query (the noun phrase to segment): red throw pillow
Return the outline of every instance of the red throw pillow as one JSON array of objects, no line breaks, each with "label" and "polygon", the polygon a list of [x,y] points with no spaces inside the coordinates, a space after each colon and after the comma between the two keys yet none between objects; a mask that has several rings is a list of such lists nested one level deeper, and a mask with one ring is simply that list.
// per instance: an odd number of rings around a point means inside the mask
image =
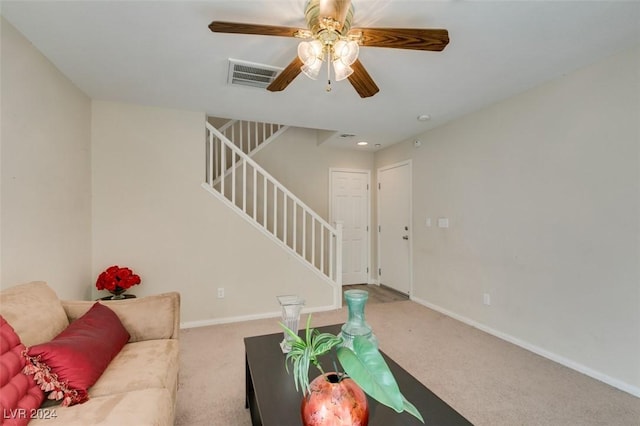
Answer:
[{"label": "red throw pillow", "polygon": [[98,379],[111,361],[128,341],[130,336],[115,313],[107,307],[96,302],[85,314],[72,323],[50,342],[30,347],[26,353],[27,363],[24,371],[28,374],[34,374],[35,379],[45,392],[50,392],[49,399],[63,399],[62,406],[68,406],[84,402],[89,399],[87,391]]},{"label": "red throw pillow", "polygon": [[26,363],[23,353],[26,347],[21,343],[19,336],[0,314],[0,408],[2,415],[0,422],[3,426],[22,426],[27,424],[32,415],[38,408],[44,399],[44,393],[32,377],[25,375],[22,371]]}]

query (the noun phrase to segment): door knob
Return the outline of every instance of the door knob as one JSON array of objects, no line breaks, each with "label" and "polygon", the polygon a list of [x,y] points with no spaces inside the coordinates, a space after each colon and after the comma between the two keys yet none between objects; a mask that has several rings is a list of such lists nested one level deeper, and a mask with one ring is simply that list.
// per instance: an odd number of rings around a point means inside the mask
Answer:
[{"label": "door knob", "polygon": [[404,235],[402,238],[405,240],[408,240],[409,239],[408,235]]}]

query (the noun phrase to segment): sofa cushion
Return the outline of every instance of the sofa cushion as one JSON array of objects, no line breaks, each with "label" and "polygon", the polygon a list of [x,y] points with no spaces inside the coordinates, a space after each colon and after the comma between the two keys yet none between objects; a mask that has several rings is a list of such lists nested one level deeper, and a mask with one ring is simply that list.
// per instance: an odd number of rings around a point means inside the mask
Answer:
[{"label": "sofa cushion", "polygon": [[95,384],[88,390],[91,398],[114,393],[153,388],[168,388],[173,394],[176,390],[179,365],[179,348],[178,341],[174,339],[152,340],[133,343],[128,343],[112,361],[109,366]]},{"label": "sofa cushion", "polygon": [[169,390],[156,388],[152,389],[118,393],[92,398],[84,404],[64,408],[54,407],[44,413],[52,413],[56,415],[55,421],[48,419],[33,419],[28,426],[51,426],[55,425],[72,426],[120,426],[124,425],[147,426],[173,426],[175,413]]},{"label": "sofa cushion", "polygon": [[28,362],[24,371],[33,375],[44,391],[51,391],[50,399],[63,399],[62,405],[66,406],[84,402],[88,399],[87,389],[94,384],[112,360],[127,342],[130,336],[115,313],[107,307],[97,302],[87,313],[73,322],[61,333],[49,342],[29,347],[27,355]]},{"label": "sofa cushion", "polygon": [[33,410],[37,409],[44,399],[44,393],[33,379],[33,378],[22,373],[26,361],[23,355],[25,347],[9,323],[0,315],[0,409],[2,416],[0,423],[4,426],[21,426],[27,424]]},{"label": "sofa cushion", "polygon": [[[177,340],[179,333],[179,321],[180,299],[178,292],[161,294],[123,300],[100,302],[110,308],[120,317],[123,324],[131,336],[130,343],[144,340],[165,339],[172,338]],[[61,301],[69,319],[72,320],[84,314],[89,308],[87,301]]]},{"label": "sofa cushion", "polygon": [[45,282],[39,281],[17,285],[3,290],[0,294],[0,313],[11,325],[20,338],[21,342],[27,347],[49,341],[66,328],[69,324],[66,314],[56,294]]}]

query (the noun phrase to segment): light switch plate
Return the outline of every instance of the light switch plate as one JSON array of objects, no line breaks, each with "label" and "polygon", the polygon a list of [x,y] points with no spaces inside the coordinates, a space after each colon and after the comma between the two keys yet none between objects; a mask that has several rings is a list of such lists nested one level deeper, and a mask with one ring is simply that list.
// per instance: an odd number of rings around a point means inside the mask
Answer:
[{"label": "light switch plate", "polygon": [[438,221],[438,227],[441,228],[448,228],[449,226],[449,222],[448,218],[439,218]]}]

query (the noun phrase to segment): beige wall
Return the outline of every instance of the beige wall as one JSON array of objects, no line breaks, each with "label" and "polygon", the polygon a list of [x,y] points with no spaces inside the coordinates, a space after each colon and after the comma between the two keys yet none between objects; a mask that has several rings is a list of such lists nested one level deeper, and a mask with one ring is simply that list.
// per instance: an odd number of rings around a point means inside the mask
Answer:
[{"label": "beige wall", "polygon": [[[200,186],[204,175],[204,113],[154,108],[94,101],[92,133],[93,149],[93,270],[95,275],[112,263],[130,266],[141,275],[143,283],[131,292],[142,295],[175,290],[182,292],[182,321],[194,323],[279,312],[276,295],[294,293],[305,297],[307,309],[320,308],[332,305],[333,292],[329,285],[237,215]],[[225,299],[217,299],[217,287],[225,287]]]},{"label": "beige wall", "polygon": [[93,280],[91,272],[91,237],[90,100],[63,75],[10,24],[1,17],[2,44],[1,79],[1,187],[0,284],[3,288],[31,280],[47,280],[62,298],[88,298]]},{"label": "beige wall", "polygon": [[[376,154],[376,168],[409,158],[413,159],[413,207],[414,297],[429,304],[519,342],[634,393],[640,394],[640,155],[640,49],[636,48],[419,136],[423,147],[415,149],[410,140]],[[435,227],[437,217],[449,217],[450,229]],[[491,306],[483,306],[483,293],[491,293]],[[429,228],[424,223],[428,216],[435,224]]]}]

